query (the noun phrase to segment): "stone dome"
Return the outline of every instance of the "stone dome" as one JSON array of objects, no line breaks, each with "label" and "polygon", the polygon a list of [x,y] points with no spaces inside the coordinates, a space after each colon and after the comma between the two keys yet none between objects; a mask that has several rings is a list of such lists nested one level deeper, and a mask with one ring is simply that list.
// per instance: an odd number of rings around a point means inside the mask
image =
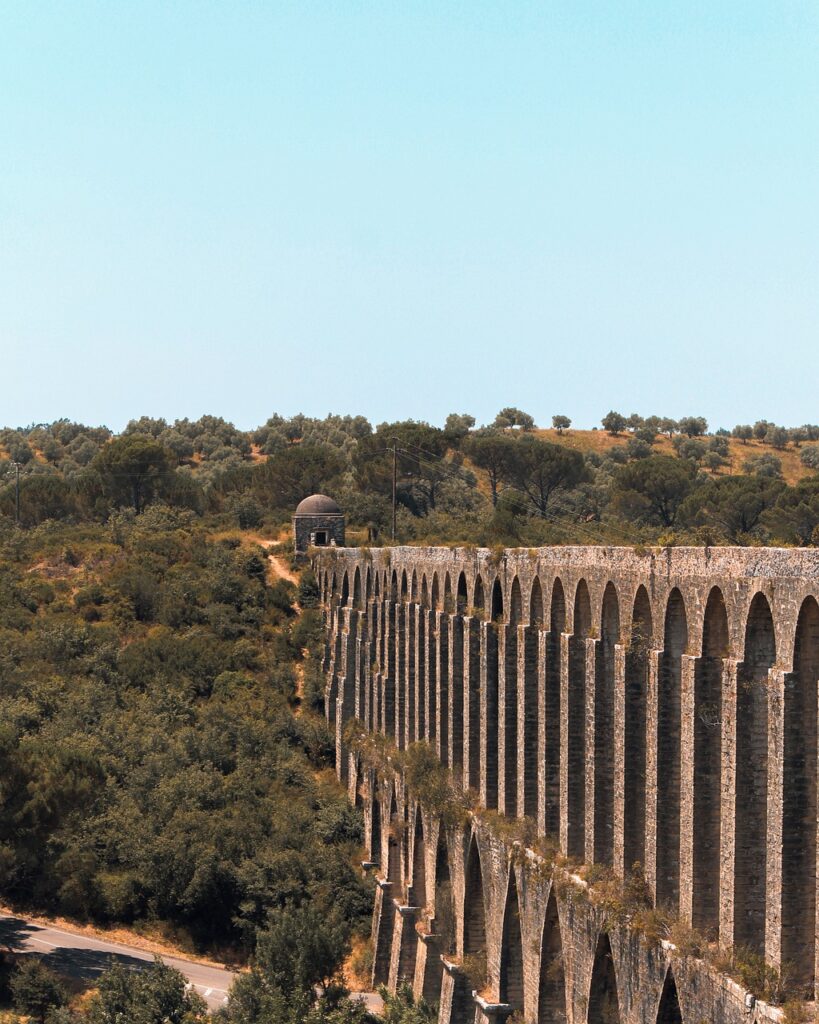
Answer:
[{"label": "stone dome", "polygon": [[319,494],[314,494],[302,500],[295,511],[295,515],[342,515],[341,510],[337,503],[331,498],[325,495]]}]

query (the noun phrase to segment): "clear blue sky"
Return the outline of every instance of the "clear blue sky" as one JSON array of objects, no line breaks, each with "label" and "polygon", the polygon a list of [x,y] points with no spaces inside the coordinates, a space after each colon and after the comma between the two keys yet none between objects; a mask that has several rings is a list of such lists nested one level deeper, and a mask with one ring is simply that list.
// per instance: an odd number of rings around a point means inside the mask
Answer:
[{"label": "clear blue sky", "polygon": [[558,411],[589,427],[612,406],[626,413],[705,414],[714,427],[762,417],[790,424],[819,420],[819,9],[814,0],[671,2],[303,2],[7,2],[0,14],[0,423],[19,424],[67,416],[120,429],[131,416],[220,414],[248,428],[278,413],[362,412],[374,421],[412,416],[440,423],[449,411],[468,411],[484,422],[507,403],[523,407],[544,424]]}]

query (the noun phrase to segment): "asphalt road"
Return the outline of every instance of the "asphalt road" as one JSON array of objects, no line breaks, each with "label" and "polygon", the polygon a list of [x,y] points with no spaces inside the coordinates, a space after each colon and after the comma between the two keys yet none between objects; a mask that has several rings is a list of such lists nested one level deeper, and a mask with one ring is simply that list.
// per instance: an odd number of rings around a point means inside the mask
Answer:
[{"label": "asphalt road", "polygon": [[[135,970],[142,969],[153,961],[153,954],[129,946],[30,922],[16,917],[0,915],[0,945],[16,952],[27,952],[40,954],[44,962],[62,974],[92,981],[115,962]],[[204,998],[211,1010],[219,1008],[227,1000],[227,994],[235,974],[228,969],[212,967],[169,956],[162,956],[163,961],[181,972]]]},{"label": "asphalt road", "polygon": [[[93,981],[115,962],[135,970],[142,969],[153,961],[154,955],[138,948],[28,921],[14,916],[0,914],[0,946],[20,953],[38,953],[43,961],[61,974],[86,980]],[[212,967],[195,962],[165,955],[162,960],[182,973],[204,999],[211,1010],[219,1009],[226,1001],[235,973],[225,968]],[[357,993],[352,997],[361,999],[372,1012],[379,1013],[383,1008],[383,1002],[376,993]]]}]

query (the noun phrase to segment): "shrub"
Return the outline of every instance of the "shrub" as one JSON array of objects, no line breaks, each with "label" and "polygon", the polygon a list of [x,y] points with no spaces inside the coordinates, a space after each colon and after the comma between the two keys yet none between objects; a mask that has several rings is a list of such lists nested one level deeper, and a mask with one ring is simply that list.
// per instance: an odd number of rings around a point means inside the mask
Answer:
[{"label": "shrub", "polygon": [[21,1012],[30,1015],[40,1022],[44,1022],[49,1009],[62,1006],[66,1001],[66,991],[59,977],[39,959],[33,956],[27,956],[20,960],[9,983],[15,1008]]}]

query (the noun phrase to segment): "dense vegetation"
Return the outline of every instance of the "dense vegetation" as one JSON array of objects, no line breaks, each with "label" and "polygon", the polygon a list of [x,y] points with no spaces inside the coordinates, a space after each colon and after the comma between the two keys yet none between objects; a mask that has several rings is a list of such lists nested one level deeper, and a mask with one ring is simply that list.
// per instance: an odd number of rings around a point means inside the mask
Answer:
[{"label": "dense vegetation", "polygon": [[155,500],[202,515],[227,513],[243,528],[285,521],[301,497],[316,491],[329,491],[341,502],[356,539],[377,543],[390,539],[393,454],[397,465],[398,541],[538,546],[547,543],[815,544],[819,538],[819,426],[807,425],[789,430],[763,420],[710,434],[703,417],[665,418],[607,413],[597,433],[572,431],[569,416],[554,416],[552,432],[537,431],[531,415],[508,407],[488,427],[476,428],[472,416],[450,414],[443,429],[413,421],[372,425],[363,417],[274,417],[255,431],[243,432],[215,416],[173,423],[145,418],[132,421],[121,436],[65,421],[0,432],[0,515],[17,519],[28,528],[52,519],[74,523],[107,523],[112,510],[127,506],[138,513]]}]

